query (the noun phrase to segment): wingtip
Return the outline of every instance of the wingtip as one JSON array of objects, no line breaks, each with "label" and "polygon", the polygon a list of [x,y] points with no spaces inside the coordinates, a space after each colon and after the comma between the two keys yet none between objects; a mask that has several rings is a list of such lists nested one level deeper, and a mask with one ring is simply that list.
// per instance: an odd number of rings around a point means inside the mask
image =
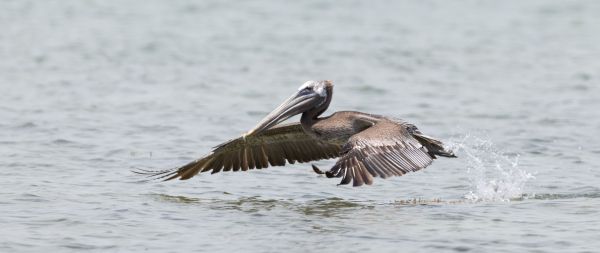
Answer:
[{"label": "wingtip", "polygon": [[447,153],[440,156],[442,156],[450,158],[459,158],[451,151],[447,151]]},{"label": "wingtip", "polygon": [[145,178],[142,182],[156,181],[159,180],[165,182],[163,181],[168,181],[173,179],[177,177],[178,176],[177,171],[176,169],[158,170],[149,170],[137,168],[129,171],[131,171],[131,172],[141,176],[144,176]]},{"label": "wingtip", "polygon": [[318,167],[313,164],[311,164],[313,171],[318,174],[321,175],[325,174],[325,172],[324,172],[318,168]]},{"label": "wingtip", "polygon": [[434,154],[434,155],[450,158],[457,158],[457,157],[452,150],[445,150],[441,151],[441,150],[432,154]]}]

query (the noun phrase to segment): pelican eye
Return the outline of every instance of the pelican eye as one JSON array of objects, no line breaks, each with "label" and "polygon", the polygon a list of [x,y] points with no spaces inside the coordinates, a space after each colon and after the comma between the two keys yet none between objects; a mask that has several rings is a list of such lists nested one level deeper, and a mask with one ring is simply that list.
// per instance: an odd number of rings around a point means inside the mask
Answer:
[{"label": "pelican eye", "polygon": [[313,92],[313,87],[307,87],[305,88],[301,90],[300,89],[300,94],[305,95],[309,94],[309,93]]}]

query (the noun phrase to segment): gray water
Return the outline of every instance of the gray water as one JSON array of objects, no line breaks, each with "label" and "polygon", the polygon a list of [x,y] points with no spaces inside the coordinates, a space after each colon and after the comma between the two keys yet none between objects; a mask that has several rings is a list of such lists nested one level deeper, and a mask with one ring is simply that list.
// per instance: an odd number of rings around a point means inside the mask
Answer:
[{"label": "gray water", "polygon": [[[600,2],[596,1],[157,1],[2,1],[0,10],[0,252],[58,252],[81,251],[112,252],[514,252],[599,252],[600,244]],[[313,173],[308,163],[241,173],[204,174],[187,181],[142,183],[130,170],[135,168],[158,169],[177,167],[210,151],[211,147],[245,132],[308,79],[332,79],[336,86],[331,111],[356,110],[402,118],[419,126],[424,133],[443,139],[460,158],[438,160],[425,170],[390,179],[376,179],[373,186],[352,188]],[[326,169],[334,160],[315,162]]]}]

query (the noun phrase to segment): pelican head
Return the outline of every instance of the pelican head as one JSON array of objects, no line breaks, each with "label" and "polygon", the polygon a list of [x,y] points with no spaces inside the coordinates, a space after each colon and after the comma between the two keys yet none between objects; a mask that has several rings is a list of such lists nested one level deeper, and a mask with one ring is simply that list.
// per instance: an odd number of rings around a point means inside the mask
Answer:
[{"label": "pelican head", "polygon": [[257,124],[256,127],[244,134],[244,137],[250,135],[257,134],[278,124],[288,119],[293,116],[300,114],[322,105],[330,94],[328,94],[327,88],[333,86],[332,81],[328,80],[323,80],[319,81],[308,81],[301,85],[297,92],[296,92]]}]

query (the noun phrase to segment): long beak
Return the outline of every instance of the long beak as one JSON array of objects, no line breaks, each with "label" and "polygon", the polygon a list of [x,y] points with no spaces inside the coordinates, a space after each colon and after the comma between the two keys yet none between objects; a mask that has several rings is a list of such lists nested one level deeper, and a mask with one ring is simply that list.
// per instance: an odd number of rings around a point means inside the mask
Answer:
[{"label": "long beak", "polygon": [[314,107],[314,104],[317,99],[318,95],[314,94],[302,94],[299,92],[290,97],[258,123],[254,128],[243,135],[245,138],[245,136],[257,134],[274,126],[281,122],[286,120],[295,115],[300,114]]}]

